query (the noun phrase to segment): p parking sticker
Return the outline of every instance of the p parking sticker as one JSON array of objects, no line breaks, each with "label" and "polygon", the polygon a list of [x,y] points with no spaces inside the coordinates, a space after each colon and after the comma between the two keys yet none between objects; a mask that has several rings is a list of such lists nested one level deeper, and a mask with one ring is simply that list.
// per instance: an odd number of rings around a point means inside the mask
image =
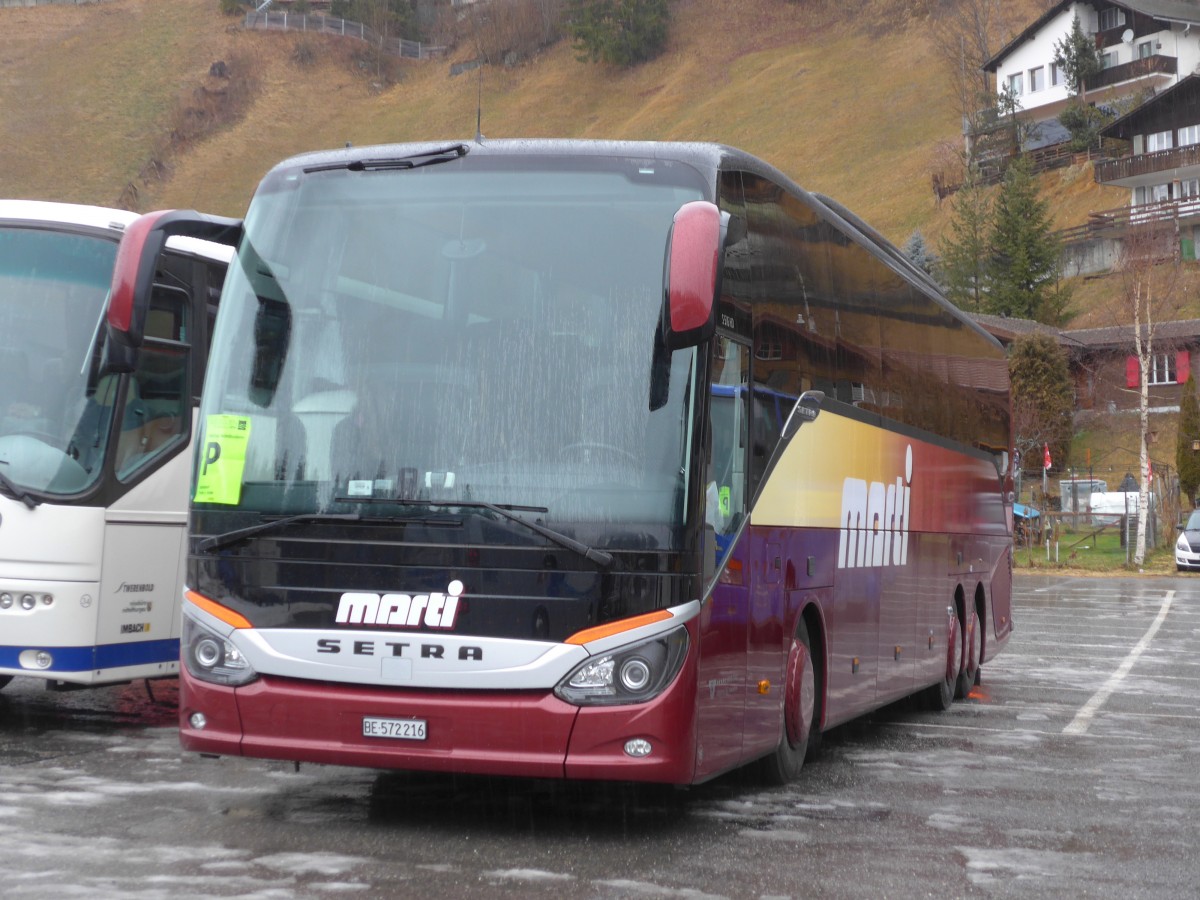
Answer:
[{"label": "p parking sticker", "polygon": [[236,505],[239,501],[251,424],[249,417],[229,415],[209,415],[206,419],[198,466],[196,486],[193,498],[194,502]]}]

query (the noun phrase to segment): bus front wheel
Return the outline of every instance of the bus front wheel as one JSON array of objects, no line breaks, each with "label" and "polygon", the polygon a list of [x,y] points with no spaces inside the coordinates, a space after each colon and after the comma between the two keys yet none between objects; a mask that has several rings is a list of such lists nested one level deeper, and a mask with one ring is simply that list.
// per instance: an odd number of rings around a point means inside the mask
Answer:
[{"label": "bus front wheel", "polygon": [[815,727],[817,682],[816,669],[806,624],[800,619],[789,650],[784,687],[784,725],[779,744],[774,752],[763,759],[763,772],[766,780],[773,784],[786,784],[796,779],[801,771]]}]

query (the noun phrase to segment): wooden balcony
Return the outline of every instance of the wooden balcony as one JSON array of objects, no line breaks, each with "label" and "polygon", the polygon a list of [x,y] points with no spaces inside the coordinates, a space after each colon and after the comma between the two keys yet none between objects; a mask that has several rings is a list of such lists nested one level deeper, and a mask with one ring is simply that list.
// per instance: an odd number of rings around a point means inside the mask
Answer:
[{"label": "wooden balcony", "polygon": [[1107,68],[1087,80],[1086,89],[1090,91],[1158,74],[1173,75],[1177,72],[1178,62],[1176,57],[1157,54]]},{"label": "wooden balcony", "polygon": [[1123,207],[1090,213],[1086,224],[1064,229],[1054,233],[1060,242],[1064,244],[1107,236],[1117,236],[1136,226],[1200,218],[1200,198],[1190,197],[1178,200],[1166,201],[1132,207]]},{"label": "wooden balcony", "polygon": [[1106,184],[1115,183],[1130,178],[1190,167],[1200,167],[1200,144],[1094,162],[1094,179],[1097,183]]}]

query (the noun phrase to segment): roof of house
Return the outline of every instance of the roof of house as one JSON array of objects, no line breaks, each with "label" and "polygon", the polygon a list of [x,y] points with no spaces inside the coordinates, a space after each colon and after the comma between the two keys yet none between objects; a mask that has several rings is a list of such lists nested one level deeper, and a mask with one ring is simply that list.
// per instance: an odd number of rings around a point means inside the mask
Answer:
[{"label": "roof of house", "polygon": [[969,314],[973,319],[983,328],[1003,343],[1007,343],[1018,337],[1034,333],[1045,333],[1057,338],[1060,333],[1060,329],[1033,320],[988,314]]},{"label": "roof of house", "polygon": [[[1083,329],[1063,329],[1026,319],[986,314],[970,314],[971,318],[1001,342],[1007,344],[1020,337],[1037,333],[1047,334],[1055,338],[1061,346],[1078,351],[1111,349],[1132,346],[1134,326],[1125,325]],[[1161,322],[1156,325],[1155,340],[1169,343],[1200,341],[1200,318]]]},{"label": "roof of house", "polygon": [[[1122,325],[1098,328],[1067,330],[1060,332],[1060,342],[1068,346],[1074,346],[1081,349],[1107,349],[1131,345],[1134,332],[1134,325]],[[1174,342],[1183,340],[1200,339],[1200,318],[1187,320],[1167,321],[1156,324],[1155,341]]]},{"label": "roof of house", "polygon": [[[1195,0],[1112,0],[1112,5],[1162,21],[1200,24],[1200,3]],[[984,71],[995,72],[1004,58],[1025,42],[1046,23],[1074,4],[1075,0],[1060,0],[1049,8],[981,66]]]}]

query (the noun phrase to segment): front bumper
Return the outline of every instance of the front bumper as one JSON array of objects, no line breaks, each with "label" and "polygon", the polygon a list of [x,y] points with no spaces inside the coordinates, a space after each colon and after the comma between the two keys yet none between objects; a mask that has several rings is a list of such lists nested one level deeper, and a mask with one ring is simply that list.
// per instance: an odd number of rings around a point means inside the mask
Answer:
[{"label": "front bumper", "polygon": [[1177,547],[1175,548],[1175,560],[1177,568],[1181,570],[1195,569],[1200,570],[1200,552],[1191,550],[1185,551]]},{"label": "front bumper", "polygon": [[[591,779],[686,784],[695,778],[696,706],[694,655],[666,691],[647,704],[576,708],[546,691],[443,691],[365,687],[264,676],[247,685],[235,688],[198,681],[182,666],[180,676],[180,740],[184,749],[204,753],[379,768],[546,778]],[[425,719],[427,739],[414,741],[362,736],[363,717]],[[640,737],[654,748],[648,756],[634,759],[623,751],[627,740]],[[207,724],[197,730],[191,718],[201,712]]]}]

